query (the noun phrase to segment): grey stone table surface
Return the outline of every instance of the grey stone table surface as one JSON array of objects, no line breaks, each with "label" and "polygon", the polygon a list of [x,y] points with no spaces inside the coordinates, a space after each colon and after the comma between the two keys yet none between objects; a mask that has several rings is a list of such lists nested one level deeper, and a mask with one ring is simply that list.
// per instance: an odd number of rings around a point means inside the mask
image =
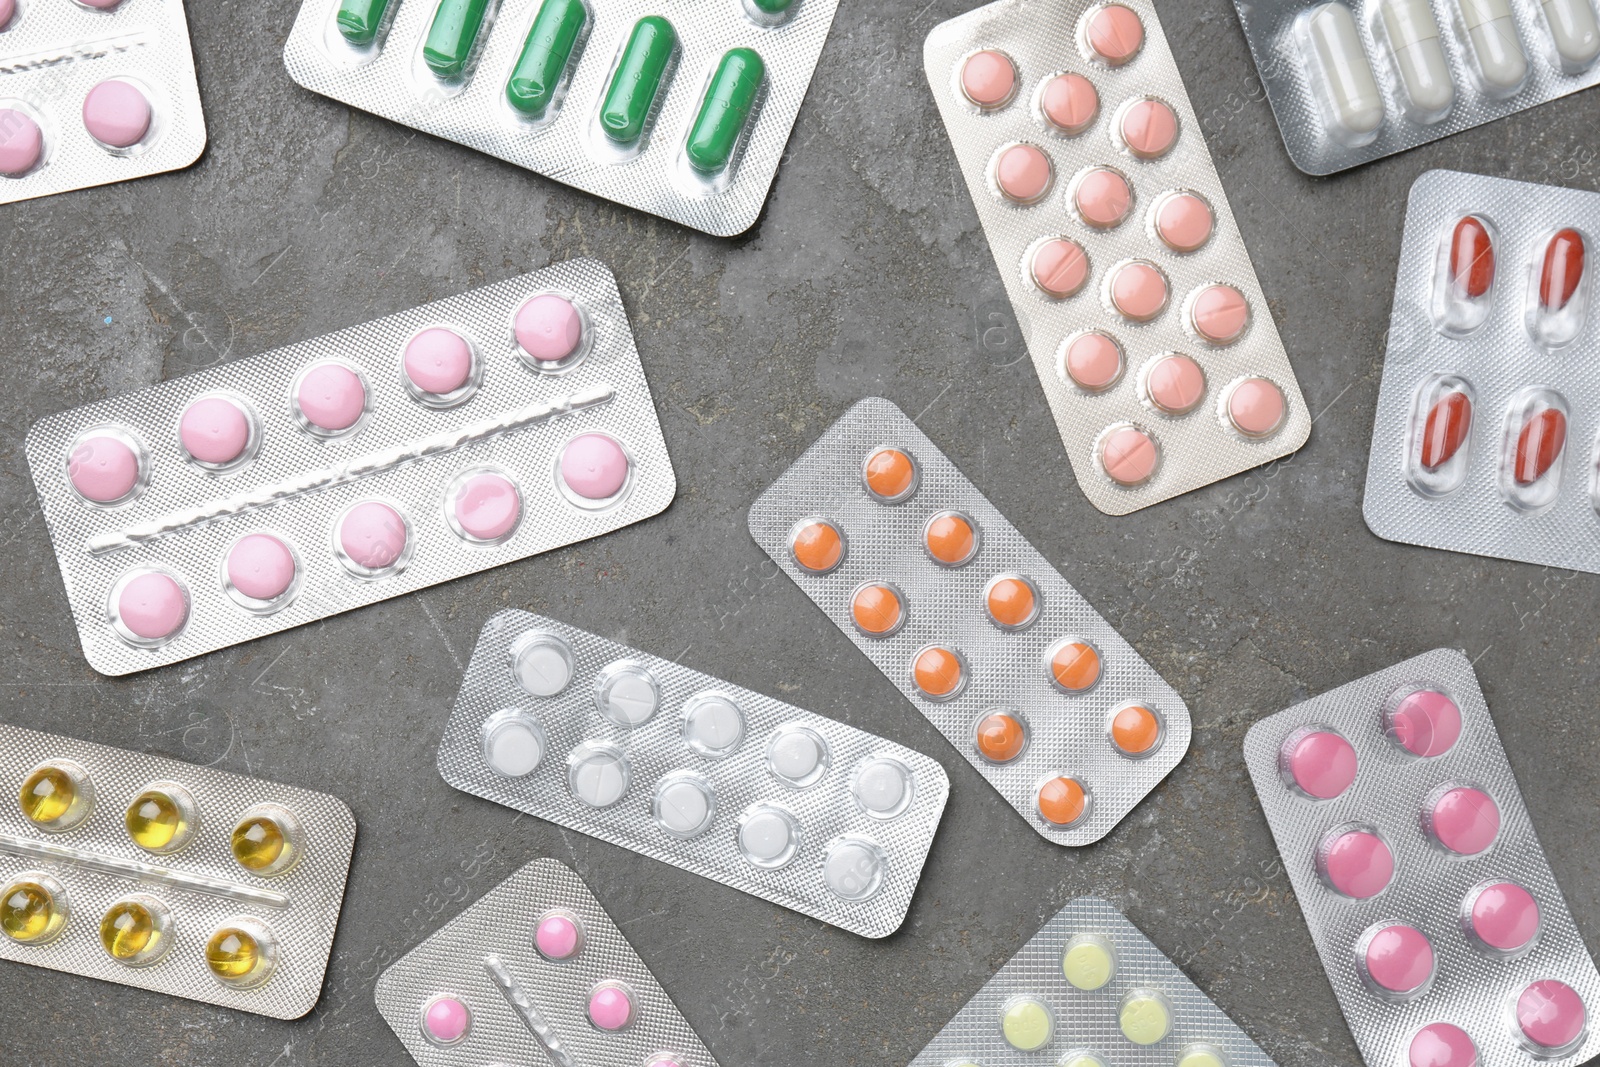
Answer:
[{"label": "grey stone table surface", "polygon": [[[1600,739],[1596,577],[1379,542],[1363,525],[1360,503],[1406,190],[1423,170],[1448,167],[1591,189],[1600,185],[1600,98],[1582,93],[1328,180],[1308,179],[1290,166],[1227,0],[1167,0],[1161,8],[1182,72],[1316,421],[1310,444],[1292,458],[1121,519],[1100,515],[1077,490],[920,69],[923,37],[970,0],[883,0],[843,4],[762,219],[737,240],[706,238],[300,90],[279,60],[295,0],[189,4],[210,137],[207,154],[187,171],[0,208],[0,335],[16,378],[0,398],[8,439],[0,477],[2,720],[328,791],[348,801],[360,824],[356,852],[322,1002],[303,1020],[283,1022],[0,962],[0,1060],[7,1064],[355,1065],[406,1062],[371,1001],[377,972],[528,859],[551,855],[578,869],[724,1065],[904,1064],[1064,901],[1089,892],[1112,899],[1285,1067],[1359,1063],[1244,771],[1244,731],[1261,716],[1432,647],[1460,646],[1474,659],[1534,819],[1588,945],[1600,949]],[[30,424],[48,414],[416,305],[580,254],[601,258],[618,275],[679,478],[679,498],[662,516],[592,541],[160,670],[113,680],[94,674],[82,657],[20,445]],[[545,613],[918,747],[948,767],[953,795],[905,926],[886,941],[867,941],[663,865],[456,792],[438,778],[433,754],[477,630],[506,606]],[[1195,716],[1194,747],[1172,775],[1101,844],[1068,851],[1042,841],[761,552],[745,530],[747,504],[855,399],[879,393],[898,403],[1183,695]]]}]

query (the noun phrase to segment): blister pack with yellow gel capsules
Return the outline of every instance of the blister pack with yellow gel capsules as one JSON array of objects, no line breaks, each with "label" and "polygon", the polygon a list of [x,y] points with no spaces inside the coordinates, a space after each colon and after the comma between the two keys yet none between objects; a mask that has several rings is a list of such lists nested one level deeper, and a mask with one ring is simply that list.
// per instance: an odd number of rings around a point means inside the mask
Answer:
[{"label": "blister pack with yellow gel capsules", "polygon": [[236,774],[6,725],[0,729],[0,935],[0,958],[282,1019],[298,1018],[312,1009],[320,996],[354,843],[355,821],[347,806],[331,796]]}]

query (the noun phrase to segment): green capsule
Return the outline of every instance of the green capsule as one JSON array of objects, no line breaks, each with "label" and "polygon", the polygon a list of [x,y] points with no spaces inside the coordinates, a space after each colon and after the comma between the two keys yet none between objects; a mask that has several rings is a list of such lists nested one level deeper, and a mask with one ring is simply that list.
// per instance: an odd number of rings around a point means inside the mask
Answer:
[{"label": "green capsule", "polygon": [[423,46],[423,58],[430,70],[441,79],[454,80],[462,76],[485,17],[490,0],[440,0]]},{"label": "green capsule", "polygon": [[748,0],[760,12],[767,15],[781,15],[787,12],[793,5],[796,0]]},{"label": "green capsule", "polygon": [[603,99],[599,119],[606,138],[620,145],[633,145],[640,139],[677,44],[676,34],[670,22],[657,14],[642,18],[635,24]]},{"label": "green capsule", "polygon": [[340,33],[347,42],[358,47],[370,45],[375,39],[391,0],[341,0],[336,16],[336,24]]},{"label": "green capsule", "polygon": [[689,132],[685,147],[686,156],[693,169],[706,174],[718,173],[727,167],[749,117],[764,79],[764,63],[758,54],[749,48],[730,49],[722,58],[707,88],[701,107]]},{"label": "green capsule", "polygon": [[511,107],[528,118],[541,119],[546,116],[570,61],[574,47],[588,19],[588,10],[582,0],[544,0],[527,36],[523,49],[506,86],[506,98]]}]

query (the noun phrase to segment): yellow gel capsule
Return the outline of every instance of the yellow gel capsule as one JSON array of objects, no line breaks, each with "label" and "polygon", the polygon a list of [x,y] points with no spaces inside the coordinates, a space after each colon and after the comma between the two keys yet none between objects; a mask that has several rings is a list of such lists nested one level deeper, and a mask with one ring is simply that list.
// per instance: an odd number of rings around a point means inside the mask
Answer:
[{"label": "yellow gel capsule", "polygon": [[130,837],[140,848],[157,853],[176,851],[186,842],[190,834],[193,804],[186,791],[175,785],[154,785],[140,794],[127,809],[125,823]]},{"label": "yellow gel capsule", "polygon": [[1001,1022],[1003,1036],[1013,1047],[1023,1051],[1037,1050],[1049,1041],[1053,1031],[1053,1021],[1048,1008],[1038,1000],[1031,998],[1017,998],[1007,1003],[1003,1011]]},{"label": "yellow gel capsule", "polygon": [[1110,948],[1103,938],[1090,934],[1079,934],[1070,940],[1063,955],[1062,968],[1066,980],[1077,989],[1089,991],[1098,990],[1108,983],[1114,970],[1114,958]]},{"label": "yellow gel capsule", "polygon": [[1191,1046],[1181,1051],[1177,1061],[1177,1067],[1227,1067],[1226,1062],[1217,1050],[1208,1046]]},{"label": "yellow gel capsule", "polygon": [[38,766],[24,780],[19,791],[19,804],[24,817],[40,829],[55,831],[70,829],[88,815],[92,797],[92,789],[85,770],[70,761],[53,761]]},{"label": "yellow gel capsule", "polygon": [[167,927],[169,919],[167,908],[161,901],[142,893],[119,901],[106,911],[100,923],[99,934],[103,949],[115,961],[132,967],[156,961],[167,952]]},{"label": "yellow gel capsule", "polygon": [[67,918],[64,889],[51,877],[38,874],[26,874],[13,880],[0,890],[0,931],[13,941],[23,944],[36,944],[48,941],[59,933]]},{"label": "yellow gel capsule", "polygon": [[249,988],[266,980],[275,964],[275,953],[269,930],[255,920],[241,919],[219,928],[208,938],[204,953],[207,965],[215,977],[225,985],[237,988]]},{"label": "yellow gel capsule", "polygon": [[246,817],[233,830],[230,843],[235,860],[248,871],[258,872],[271,868],[283,858],[288,839],[280,823],[267,814]]},{"label": "yellow gel capsule", "polygon": [[1145,990],[1135,990],[1124,998],[1119,1015],[1119,1025],[1125,1037],[1134,1043],[1143,1046],[1155,1044],[1166,1036],[1170,1028],[1170,1013],[1164,999],[1159,994]]}]

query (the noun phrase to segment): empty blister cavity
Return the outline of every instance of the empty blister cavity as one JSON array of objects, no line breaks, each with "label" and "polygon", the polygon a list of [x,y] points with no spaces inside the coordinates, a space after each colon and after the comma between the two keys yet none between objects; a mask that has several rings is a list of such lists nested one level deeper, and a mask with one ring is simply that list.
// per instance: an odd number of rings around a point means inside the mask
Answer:
[{"label": "empty blister cavity", "polygon": [[636,157],[646,143],[666,85],[670,81],[678,54],[678,38],[672,23],[660,15],[647,15],[636,22],[618,49],[611,73],[594,118],[596,130],[618,160]]},{"label": "empty blister cavity", "polygon": [[1486,95],[1494,99],[1504,99],[1514,95],[1524,86],[1528,72],[1528,63],[1509,0],[1455,0],[1462,26],[1466,29],[1475,73]]},{"label": "empty blister cavity", "polygon": [[758,111],[766,83],[766,68],[761,56],[752,48],[738,47],[722,55],[709,75],[682,148],[683,157],[689,168],[715,193],[725,189]]},{"label": "empty blister cavity", "polygon": [[1377,0],[1378,24],[1382,29],[1388,56],[1400,86],[1405,114],[1411,121],[1422,124],[1436,123],[1448,114],[1455,98],[1451,73],[1441,40],[1439,25],[1428,0]]},{"label": "empty blister cavity", "polygon": [[1340,0],[1331,0],[1306,11],[1297,20],[1296,31],[1304,58],[1313,79],[1312,90],[1330,137],[1349,147],[1360,147],[1376,138],[1384,116],[1383,100],[1365,51],[1361,35],[1350,8]]},{"label": "empty blister cavity", "polygon": [[519,120],[539,124],[553,120],[560,111],[575,65],[574,60],[580,55],[590,27],[590,12],[584,0],[542,0],[524,38],[523,47],[506,81],[504,95],[505,102]]},{"label": "empty blister cavity", "polygon": [[1476,408],[1475,392],[1470,383],[1456,375],[1441,374],[1428,376],[1418,386],[1406,427],[1405,473],[1408,484],[1424,497],[1438,497],[1455,491],[1464,483],[1469,469],[1474,415]]},{"label": "empty blister cavity", "polygon": [[1587,266],[1586,239],[1579,230],[1568,227],[1556,231],[1538,245],[1542,250],[1531,267],[1526,314],[1527,330],[1534,341],[1548,349],[1563,348],[1577,338],[1584,326],[1591,285]]},{"label": "empty blister cavity", "polygon": [[1464,337],[1481,327],[1491,313],[1496,272],[1496,231],[1488,219],[1478,215],[1465,215],[1454,223],[1441,237],[1434,275],[1431,306],[1435,323],[1441,333],[1451,337]]},{"label": "empty blister cavity", "polygon": [[1540,7],[1554,52],[1555,64],[1564,74],[1578,74],[1588,69],[1600,54],[1600,24],[1590,0],[1541,0]]},{"label": "empty blister cavity", "polygon": [[1503,499],[1514,508],[1528,512],[1540,511],[1554,503],[1560,489],[1569,422],[1566,401],[1557,392],[1542,386],[1528,386],[1513,395],[1506,407],[1497,472],[1497,483]]}]

